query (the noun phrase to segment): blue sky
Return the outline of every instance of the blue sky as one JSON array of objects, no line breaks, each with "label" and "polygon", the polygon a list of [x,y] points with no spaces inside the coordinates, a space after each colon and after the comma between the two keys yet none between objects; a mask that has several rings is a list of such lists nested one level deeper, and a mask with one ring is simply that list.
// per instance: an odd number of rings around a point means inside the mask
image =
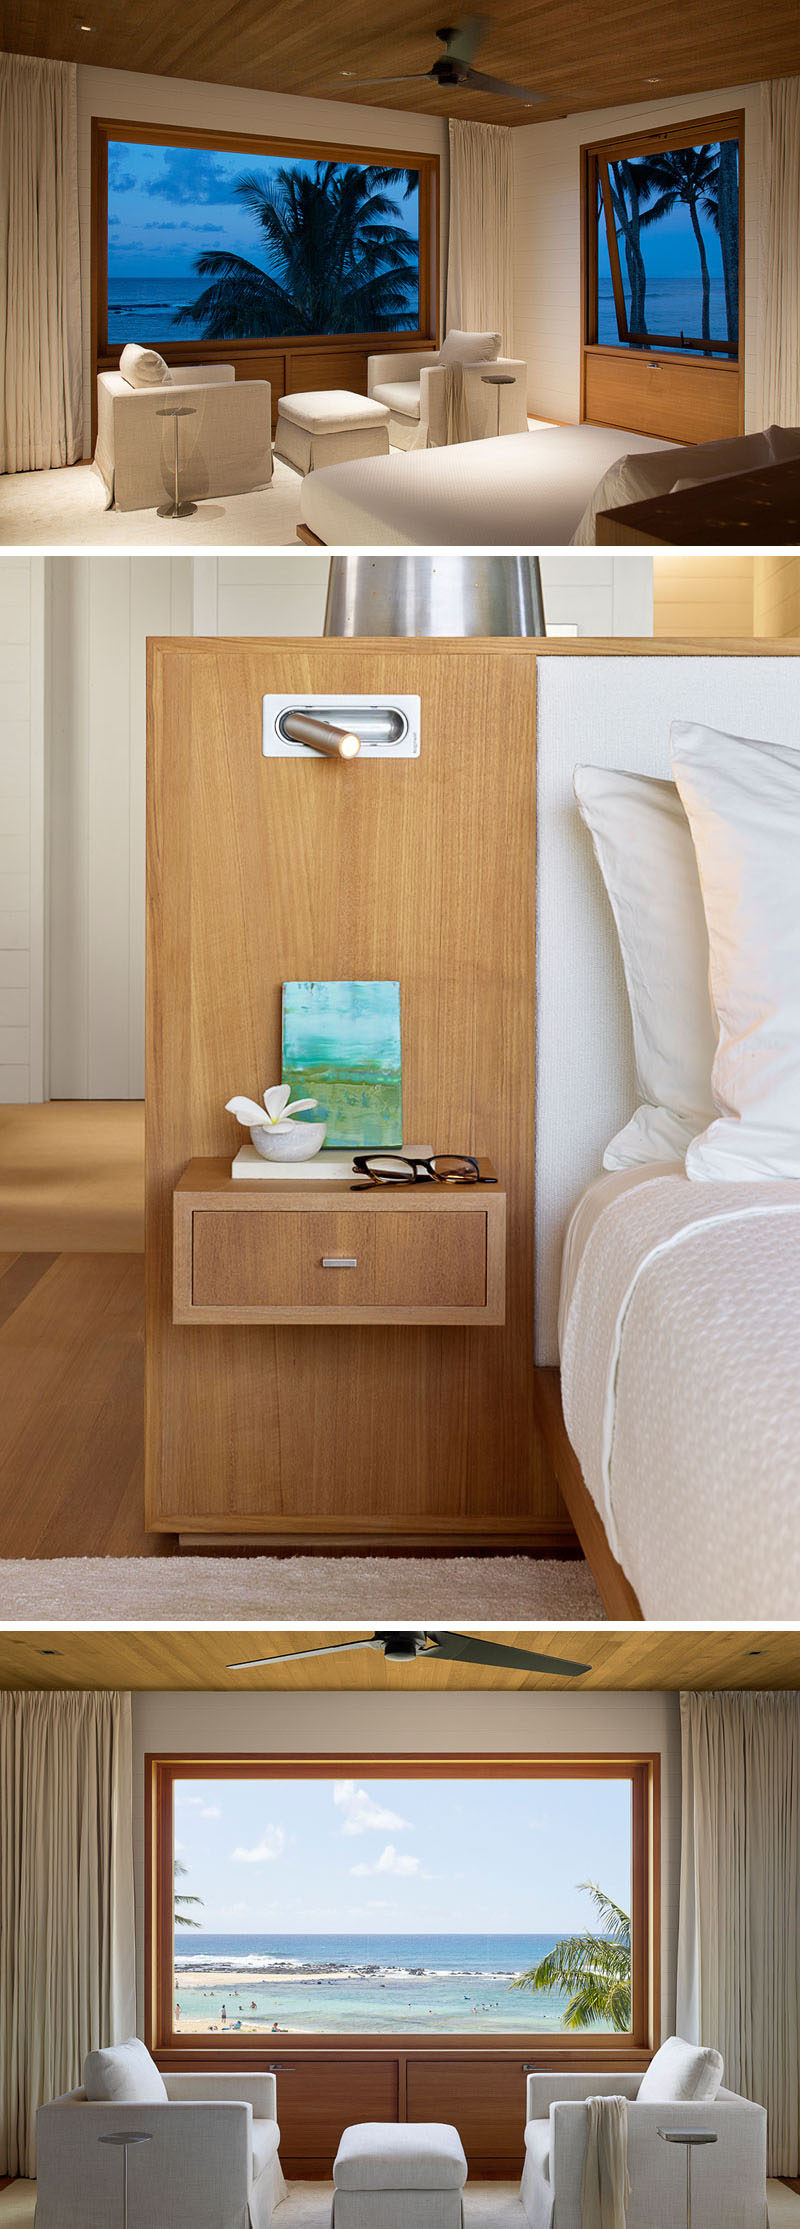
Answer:
[{"label": "blue sky", "polygon": [[[205,248],[230,247],[262,264],[264,239],[254,218],[243,208],[235,191],[236,180],[249,171],[278,169],[287,158],[271,162],[242,153],[119,142],[109,144],[109,278],[155,275],[182,277],[194,273],[194,257]],[[416,199],[406,202],[400,185],[395,193],[407,231],[416,232]],[[310,172],[314,163],[304,162],[292,166]]]},{"label": "blue sky", "polygon": [[588,1925],[591,1907],[577,1884],[593,1878],[627,1908],[630,1878],[630,1787],[628,1782],[505,1780],[405,1780],[287,1781],[182,1781],[176,1786],[175,1850],[188,1872],[179,1887],[204,1898],[204,1910],[196,1915],[208,1933],[373,1932],[549,1933]]}]

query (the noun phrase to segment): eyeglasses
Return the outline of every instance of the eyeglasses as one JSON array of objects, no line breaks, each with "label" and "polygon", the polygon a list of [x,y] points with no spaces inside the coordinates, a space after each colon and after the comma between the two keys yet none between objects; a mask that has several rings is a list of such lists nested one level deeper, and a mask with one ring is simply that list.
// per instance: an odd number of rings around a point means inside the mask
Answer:
[{"label": "eyeglasses", "polygon": [[422,1158],[385,1154],[359,1154],[353,1156],[353,1168],[365,1181],[350,1186],[352,1190],[366,1189],[370,1185],[416,1184],[434,1182],[459,1185],[497,1182],[496,1177],[482,1175],[479,1161],[470,1155],[436,1155],[429,1158]]}]

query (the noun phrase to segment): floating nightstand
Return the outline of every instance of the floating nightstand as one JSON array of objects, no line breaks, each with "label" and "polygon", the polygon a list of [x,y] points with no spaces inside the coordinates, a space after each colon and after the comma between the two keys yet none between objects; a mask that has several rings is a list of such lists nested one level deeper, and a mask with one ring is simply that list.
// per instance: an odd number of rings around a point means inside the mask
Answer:
[{"label": "floating nightstand", "polygon": [[[505,1318],[506,1194],[499,1185],[425,1185],[352,1191],[348,1181],[324,1183],[282,1182],[279,1187],[231,1180],[229,1159],[197,1159],[189,1163],[174,1192],[173,1322],[177,1324],[287,1324],[503,1325]],[[480,1163],[482,1175],[494,1176],[491,1163]]]}]

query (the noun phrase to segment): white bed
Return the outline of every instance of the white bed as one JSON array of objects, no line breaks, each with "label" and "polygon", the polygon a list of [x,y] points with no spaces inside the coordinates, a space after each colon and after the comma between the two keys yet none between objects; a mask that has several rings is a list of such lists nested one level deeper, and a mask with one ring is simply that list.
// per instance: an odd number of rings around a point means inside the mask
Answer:
[{"label": "white bed", "polygon": [[800,1186],[782,1183],[692,1183],[674,1163],[601,1178],[581,1199],[568,1237],[561,1294],[561,1384],[565,1424],[614,1555],[632,1584],[646,1618],[729,1619],[794,1618],[800,1596]]},{"label": "white bed", "polygon": [[434,546],[476,544],[513,548],[563,546],[574,537],[603,475],[624,455],[668,450],[671,444],[623,430],[583,424],[557,427],[429,450],[407,451],[322,468],[305,478],[300,520],[322,543],[332,546]]},{"label": "white bed", "polygon": [[601,1176],[603,1146],[631,1115],[637,1099],[628,1005],[610,908],[571,786],[577,761],[667,776],[670,721],[686,717],[796,745],[800,666],[796,657],[664,656],[656,648],[651,656],[538,660],[537,804],[536,1363],[541,1369],[561,1362],[563,1415],[590,1501],[600,1516],[609,1547],[647,1618],[777,1618],[796,1615],[800,1586],[800,1185],[690,1182],[675,1163]]}]

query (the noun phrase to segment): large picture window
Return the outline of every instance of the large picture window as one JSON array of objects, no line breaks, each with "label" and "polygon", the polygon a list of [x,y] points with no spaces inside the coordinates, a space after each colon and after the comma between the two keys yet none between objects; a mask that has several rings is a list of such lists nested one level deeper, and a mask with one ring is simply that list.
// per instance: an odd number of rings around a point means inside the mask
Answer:
[{"label": "large picture window", "polygon": [[212,343],[317,342],[336,336],[419,335],[430,331],[435,165],[433,158],[197,134],[95,123],[95,249],[99,355],[112,354],[130,339],[166,348]]},{"label": "large picture window", "polygon": [[594,229],[592,265],[595,279],[592,307],[593,339],[602,345],[648,348],[736,360],[739,349],[739,144],[736,135],[679,146],[654,145],[647,151],[633,153],[607,148],[596,152],[592,166],[594,193],[590,220]]},{"label": "large picture window", "polygon": [[651,2019],[653,1880],[653,1760],[284,1759],[149,1760],[153,1830],[154,2041],[163,2045],[241,2047],[278,2035],[319,2045],[322,2039],[516,2039],[536,2032],[553,2039],[583,2034],[646,2043]]}]

